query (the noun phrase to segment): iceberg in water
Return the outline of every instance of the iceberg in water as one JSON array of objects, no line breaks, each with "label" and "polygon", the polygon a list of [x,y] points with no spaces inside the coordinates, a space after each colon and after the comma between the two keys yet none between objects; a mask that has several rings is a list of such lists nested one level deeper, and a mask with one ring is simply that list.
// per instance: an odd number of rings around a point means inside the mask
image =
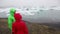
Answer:
[{"label": "iceberg in water", "polygon": [[[34,8],[28,9],[30,8],[26,9],[22,9],[24,8],[20,9],[16,8],[17,12],[15,13],[20,13],[22,15],[23,19],[23,20],[31,22],[35,22],[40,23],[41,22],[42,23],[47,22],[45,23],[50,22],[60,22],[60,8],[53,8],[53,10],[51,10],[48,8],[42,8],[44,9],[40,8]],[[6,8],[4,9],[0,9],[0,18],[7,18],[9,16],[9,12],[10,8]],[[58,11],[58,9],[59,9],[59,10]]]}]

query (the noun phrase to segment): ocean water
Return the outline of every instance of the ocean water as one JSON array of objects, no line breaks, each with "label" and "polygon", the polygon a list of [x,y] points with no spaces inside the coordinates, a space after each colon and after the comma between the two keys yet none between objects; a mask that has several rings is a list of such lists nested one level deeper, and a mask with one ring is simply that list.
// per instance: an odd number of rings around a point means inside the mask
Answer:
[{"label": "ocean water", "polygon": [[[53,22],[60,22],[60,10],[55,10],[57,9],[53,10],[49,10],[51,9],[46,10],[38,9],[40,8],[34,9],[28,9],[28,11],[25,7],[25,9],[20,9],[16,8],[17,12],[16,10],[16,13],[20,13],[22,15],[23,19],[23,20],[31,22],[35,22],[40,23],[41,22],[42,23],[47,22],[45,23],[50,22],[50,23]],[[9,15],[10,14],[9,11],[10,8],[3,8],[5,9],[0,9],[0,18],[7,18]]]}]

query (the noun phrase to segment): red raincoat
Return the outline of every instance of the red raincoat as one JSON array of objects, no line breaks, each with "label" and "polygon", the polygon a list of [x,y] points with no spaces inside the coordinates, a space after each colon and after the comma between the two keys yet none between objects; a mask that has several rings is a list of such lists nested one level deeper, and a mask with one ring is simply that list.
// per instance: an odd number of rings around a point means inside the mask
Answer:
[{"label": "red raincoat", "polygon": [[22,16],[21,15],[17,13],[17,14],[14,15],[16,21],[12,24],[12,34],[28,34],[28,29],[24,21],[22,21]]}]

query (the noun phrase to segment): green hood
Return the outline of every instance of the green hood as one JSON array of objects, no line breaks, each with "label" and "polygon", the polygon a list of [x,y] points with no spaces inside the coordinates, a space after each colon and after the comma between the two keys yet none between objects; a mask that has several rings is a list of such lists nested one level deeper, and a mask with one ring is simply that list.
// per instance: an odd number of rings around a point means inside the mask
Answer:
[{"label": "green hood", "polygon": [[16,9],[15,8],[11,8],[10,11],[10,15],[12,15],[13,16],[16,11]]}]

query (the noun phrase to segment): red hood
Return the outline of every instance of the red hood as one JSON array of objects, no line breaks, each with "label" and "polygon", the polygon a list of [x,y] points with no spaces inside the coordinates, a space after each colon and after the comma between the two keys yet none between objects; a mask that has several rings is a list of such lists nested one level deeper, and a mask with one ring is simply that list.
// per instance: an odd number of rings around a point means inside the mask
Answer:
[{"label": "red hood", "polygon": [[15,13],[14,16],[16,21],[18,21],[22,20],[22,16],[18,13]]}]

